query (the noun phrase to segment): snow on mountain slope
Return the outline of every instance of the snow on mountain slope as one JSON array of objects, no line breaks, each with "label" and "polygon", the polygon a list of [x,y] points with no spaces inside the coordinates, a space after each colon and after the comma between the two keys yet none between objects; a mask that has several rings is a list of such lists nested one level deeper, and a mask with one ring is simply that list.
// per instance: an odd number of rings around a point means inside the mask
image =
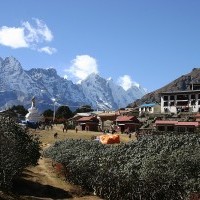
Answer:
[{"label": "snow on mountain slope", "polygon": [[30,107],[31,97],[36,96],[38,103],[38,107],[40,110],[49,109],[53,108],[53,103],[52,99],[54,99],[61,105],[67,105],[73,107],[75,110],[78,106],[85,105],[90,105],[94,108],[109,110],[117,109],[123,107],[125,107],[136,99],[140,98],[144,92],[143,88],[133,87],[126,91],[122,87],[117,85],[111,80],[107,80],[101,77],[97,74],[93,74],[89,75],[86,79],[79,84],[75,84],[71,81],[63,78],[58,75],[55,69],[51,68],[48,69],[34,68],[30,70],[23,70],[23,69],[19,61],[13,57],[8,57],[3,60],[0,56],[0,109],[5,108],[5,104],[10,106],[20,104],[26,107]]},{"label": "snow on mountain slope", "polygon": [[95,104],[98,108],[105,109],[117,109],[125,107],[132,102],[137,99],[142,97],[145,92],[143,88],[142,87],[132,86],[129,90],[125,91],[122,87],[114,83],[112,79],[107,80],[101,77],[97,74],[90,74],[85,80],[81,82],[81,86],[84,93],[86,97],[88,97],[93,106],[95,107]]},{"label": "snow on mountain slope", "polygon": [[143,88],[139,85],[140,86],[134,85],[132,85],[131,88],[129,88],[126,92],[129,97],[134,99],[135,97],[135,100],[138,99],[142,98],[147,92],[147,90]]},{"label": "snow on mountain slope", "polygon": [[90,102],[94,108],[103,109],[107,110],[108,109],[116,108],[117,106],[113,99],[112,92],[109,86],[108,87],[108,82],[97,74],[93,73],[86,78],[86,79],[82,81],[80,87],[81,87],[83,92]]},{"label": "snow on mountain slope", "polygon": [[133,99],[132,97],[127,95],[126,91],[120,86],[115,84],[112,79],[109,79],[108,82],[108,84],[111,89],[113,98],[118,107],[118,108],[122,108],[126,107],[129,103],[129,102],[133,102],[131,101],[135,100],[135,96]]},{"label": "snow on mountain slope", "polygon": [[12,102],[19,104],[20,102],[26,104],[27,99],[34,94],[38,94],[39,89],[37,87],[35,83],[30,76],[27,75],[22,68],[20,63],[13,57],[8,57],[6,58],[0,62],[0,90],[2,95],[5,91],[5,98],[8,104]]},{"label": "snow on mountain slope", "polygon": [[35,68],[28,71],[27,72],[40,87],[44,97],[46,96],[50,99],[56,98],[55,99],[56,101],[63,105],[79,105],[84,104],[86,100],[84,95],[78,86],[72,83],[72,81],[67,80],[57,75],[57,74],[56,70],[52,68],[46,69],[35,69]]}]

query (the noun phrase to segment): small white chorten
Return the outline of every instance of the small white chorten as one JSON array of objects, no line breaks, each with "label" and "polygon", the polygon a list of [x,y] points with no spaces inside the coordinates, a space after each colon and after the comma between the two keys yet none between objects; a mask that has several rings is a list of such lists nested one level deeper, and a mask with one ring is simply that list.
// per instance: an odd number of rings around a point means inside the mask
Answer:
[{"label": "small white chorten", "polygon": [[28,112],[25,117],[26,118],[26,122],[27,121],[36,122],[34,123],[42,121],[42,116],[40,115],[38,110],[35,105],[35,97],[32,98],[32,103],[31,108],[28,109]]}]

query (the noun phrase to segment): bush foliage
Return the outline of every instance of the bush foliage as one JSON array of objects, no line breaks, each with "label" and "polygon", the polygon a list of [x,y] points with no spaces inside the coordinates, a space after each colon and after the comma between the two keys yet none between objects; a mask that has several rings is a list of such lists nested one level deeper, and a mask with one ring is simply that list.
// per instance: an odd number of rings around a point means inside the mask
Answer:
[{"label": "bush foliage", "polygon": [[30,165],[36,165],[38,160],[40,156],[40,143],[38,139],[34,136],[33,135],[28,133],[27,130],[15,123],[12,119],[4,117],[0,117],[0,188],[6,190],[10,189],[12,186],[13,179],[17,176],[22,172],[24,168]]},{"label": "bush foliage", "polygon": [[105,199],[116,200],[142,200],[172,200],[187,199],[191,193],[196,193],[200,192],[200,134],[170,135],[160,135],[141,137],[138,141],[125,144],[115,145],[103,145],[95,141],[73,140],[68,140],[57,142],[53,146],[46,150],[45,155],[58,162],[63,164],[66,170],[66,176],[68,180],[85,188],[91,191],[95,191],[97,195]]}]

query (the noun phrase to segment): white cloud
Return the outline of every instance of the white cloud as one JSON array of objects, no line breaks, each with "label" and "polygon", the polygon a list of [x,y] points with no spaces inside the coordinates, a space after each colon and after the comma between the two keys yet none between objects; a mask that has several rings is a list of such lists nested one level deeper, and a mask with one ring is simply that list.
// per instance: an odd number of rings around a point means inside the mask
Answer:
[{"label": "white cloud", "polygon": [[26,40],[31,43],[31,42],[35,42],[37,43],[45,41],[49,42],[52,41],[53,37],[52,33],[45,23],[42,21],[38,19],[34,19],[34,20],[36,23],[36,27],[32,26],[27,20],[27,22],[23,22],[22,25],[24,28],[26,35]]},{"label": "white cloud", "polygon": [[66,72],[73,78],[75,78],[80,84],[80,81],[84,80],[89,74],[94,73],[98,73],[98,68],[96,59],[88,55],[77,55],[75,59],[73,61],[72,59],[72,64],[69,69],[66,69],[65,72]]},{"label": "white cloud", "polygon": [[125,89],[123,90],[127,90],[133,86],[139,87],[139,84],[133,81],[132,80],[130,76],[129,75],[125,75],[121,77],[119,77],[118,82],[119,85]]},{"label": "white cloud", "polygon": [[20,48],[27,47],[29,46],[27,42],[26,41],[24,33],[24,29],[23,27],[19,28],[3,26],[3,27],[0,28],[0,44],[5,45],[3,46],[8,46],[12,48]]},{"label": "white cloud", "polygon": [[0,44],[6,46],[13,48],[29,48],[50,54],[55,53],[57,49],[53,48],[47,47],[40,48],[38,47],[40,43],[49,42],[51,42],[53,38],[53,35],[51,31],[44,22],[38,19],[33,19],[35,23],[35,26],[31,25],[28,21],[24,22],[22,22],[21,26],[17,27],[8,27],[6,26],[0,27]]},{"label": "white cloud", "polygon": [[40,52],[44,52],[50,55],[52,55],[52,54],[57,52],[58,51],[54,48],[53,48],[46,46],[47,47],[43,47],[37,50]]},{"label": "white cloud", "polygon": [[53,39],[53,35],[51,31],[44,22],[38,19],[35,19],[36,23],[38,27],[38,33],[43,36],[46,41],[52,41]]}]

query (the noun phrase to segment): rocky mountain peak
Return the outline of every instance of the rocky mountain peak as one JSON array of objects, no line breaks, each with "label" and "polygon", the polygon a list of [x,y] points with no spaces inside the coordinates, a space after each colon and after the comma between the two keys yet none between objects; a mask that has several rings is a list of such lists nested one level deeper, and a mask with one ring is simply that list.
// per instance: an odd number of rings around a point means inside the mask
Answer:
[{"label": "rocky mountain peak", "polygon": [[27,71],[26,72],[32,77],[36,80],[38,80],[45,77],[57,78],[59,77],[56,70],[53,68],[44,69],[42,68],[33,68]]},{"label": "rocky mountain peak", "polygon": [[[73,109],[78,106],[85,105],[90,105],[94,108],[102,109],[107,110],[112,110],[120,108],[125,107],[137,98],[137,95],[136,90],[131,90],[132,92],[125,91],[122,87],[117,85],[112,81],[107,80],[102,77],[98,74],[94,73],[90,74],[86,79],[81,82],[81,84],[75,84],[71,81],[63,78],[59,76],[54,68],[45,69],[41,68],[33,68],[29,70],[24,70],[18,60],[13,57],[8,57],[4,60],[0,60],[0,89],[5,91],[5,93],[2,93],[2,100],[6,99],[8,105],[19,105],[30,106],[30,99],[35,95],[38,99],[38,105],[40,110],[49,109],[53,107],[51,98],[57,98],[59,105],[71,105]],[[5,101],[0,101],[0,109],[5,105]],[[8,96],[7,90],[12,91],[12,95]]]},{"label": "rocky mountain peak", "polygon": [[4,70],[4,71],[9,73],[10,71],[11,73],[16,72],[21,73],[22,71],[22,67],[19,61],[15,58],[11,56],[10,57],[6,57],[5,60],[2,60],[1,65],[2,70]]},{"label": "rocky mountain peak", "polygon": [[102,76],[101,78],[100,75],[96,73],[91,73],[91,74],[87,76],[87,78],[83,81],[89,81],[87,80],[92,81],[101,81],[102,80]]}]

